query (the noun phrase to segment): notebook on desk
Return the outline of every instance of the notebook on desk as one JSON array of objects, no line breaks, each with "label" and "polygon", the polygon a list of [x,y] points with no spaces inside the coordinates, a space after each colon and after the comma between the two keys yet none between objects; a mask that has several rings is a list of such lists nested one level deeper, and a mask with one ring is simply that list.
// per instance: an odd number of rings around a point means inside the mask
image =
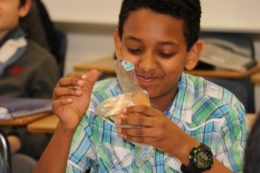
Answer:
[{"label": "notebook on desk", "polygon": [[205,47],[202,52],[200,60],[201,62],[215,66],[217,68],[229,70],[240,71],[245,71],[255,66],[256,66],[256,60],[251,57],[251,53],[249,48],[240,47],[230,42],[224,40],[216,39],[204,39],[205,43]]},{"label": "notebook on desk", "polygon": [[199,38],[205,42],[204,47],[203,47],[199,63],[196,69],[205,69],[205,67],[210,70],[214,69],[221,70],[240,72],[245,72],[257,66],[257,63],[255,59],[255,54],[254,45],[252,39],[244,35],[240,34],[233,33],[213,32],[202,32]]},{"label": "notebook on desk", "polygon": [[16,98],[4,97],[0,97],[0,119],[11,119],[26,116],[38,113],[44,112],[51,111],[51,100],[49,99],[45,99],[25,98]]}]

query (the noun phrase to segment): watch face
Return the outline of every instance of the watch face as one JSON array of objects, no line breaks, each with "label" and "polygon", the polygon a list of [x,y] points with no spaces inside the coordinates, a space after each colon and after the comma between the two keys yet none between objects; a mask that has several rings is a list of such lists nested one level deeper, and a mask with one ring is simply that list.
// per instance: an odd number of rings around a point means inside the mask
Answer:
[{"label": "watch face", "polygon": [[196,147],[191,151],[190,156],[190,160],[192,165],[196,167],[195,168],[202,172],[203,171],[207,170],[211,168],[213,163],[213,155],[210,149],[206,145],[202,144],[200,146]]},{"label": "watch face", "polygon": [[199,169],[203,169],[209,167],[209,163],[211,162],[209,157],[206,153],[202,152],[198,152],[195,159],[196,159],[196,165]]}]

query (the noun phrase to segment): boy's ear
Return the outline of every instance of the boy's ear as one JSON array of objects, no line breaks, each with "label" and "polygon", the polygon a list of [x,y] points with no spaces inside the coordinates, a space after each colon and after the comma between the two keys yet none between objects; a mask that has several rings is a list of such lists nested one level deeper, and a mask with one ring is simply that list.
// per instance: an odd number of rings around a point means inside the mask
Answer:
[{"label": "boy's ear", "polygon": [[114,32],[113,39],[114,37],[115,52],[117,58],[121,58],[122,56],[122,44],[121,40],[119,36],[118,30],[115,30]]},{"label": "boy's ear", "polygon": [[26,0],[25,4],[19,7],[19,16],[21,17],[25,17],[28,13],[30,10],[32,6],[32,0]]},{"label": "boy's ear", "polygon": [[198,40],[191,48],[189,51],[187,56],[186,61],[185,69],[187,70],[191,70],[195,68],[199,60],[201,54],[202,48],[203,50],[204,42],[202,40]]}]

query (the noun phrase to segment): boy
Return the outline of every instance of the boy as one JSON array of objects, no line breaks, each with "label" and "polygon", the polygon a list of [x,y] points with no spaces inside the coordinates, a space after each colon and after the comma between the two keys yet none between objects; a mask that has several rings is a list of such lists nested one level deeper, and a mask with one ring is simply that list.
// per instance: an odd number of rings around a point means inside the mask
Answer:
[{"label": "boy", "polygon": [[[35,172],[65,172],[84,172],[90,168],[95,172],[211,172],[241,172],[246,133],[244,114],[244,108],[234,95],[228,91],[202,78],[189,75],[183,73],[184,68],[190,70],[194,68],[198,60],[202,47],[202,43],[198,41],[200,26],[201,9],[199,0],[124,0],[120,12],[118,29],[114,34],[114,39],[117,57],[132,62],[135,66],[136,76],[141,87],[149,93],[152,107],[140,105],[125,108],[117,118],[114,126],[100,119],[93,114],[95,109],[103,100],[122,93],[118,83],[115,79],[110,79],[96,83],[92,93],[92,87],[99,73],[93,70],[88,76],[76,74],[71,74],[59,81],[54,92],[53,103],[53,110],[60,119],[59,124],[48,148],[40,160]],[[144,150],[140,151],[136,143],[144,144]],[[130,125],[132,128],[121,128]],[[86,115],[82,116],[86,110]]]},{"label": "boy", "polygon": [[[59,74],[57,65],[53,56],[51,55],[45,50],[31,41],[25,38],[26,35],[19,26],[19,20],[27,15],[31,7],[32,0],[5,0],[0,2],[0,96],[35,98],[51,98],[53,89],[58,79]],[[29,134],[24,127],[1,127],[7,133],[12,153],[20,152],[32,156],[37,159],[48,142],[49,137],[42,134]]]},{"label": "boy", "polygon": [[29,11],[31,7],[31,0],[12,0],[8,1],[1,1],[0,4],[1,13],[0,20],[0,44],[1,48],[0,57],[0,95],[5,96],[17,97],[40,98],[51,98],[53,89],[55,84],[58,80],[58,71],[56,62],[54,57],[47,52],[47,51],[31,41],[25,39],[26,34],[23,32],[19,26],[19,22],[20,18],[25,17]]}]

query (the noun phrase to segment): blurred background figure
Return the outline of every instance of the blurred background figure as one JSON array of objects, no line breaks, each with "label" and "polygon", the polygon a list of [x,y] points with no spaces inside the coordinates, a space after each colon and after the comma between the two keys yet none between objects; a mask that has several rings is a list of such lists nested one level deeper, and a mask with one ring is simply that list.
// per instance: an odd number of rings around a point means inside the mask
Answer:
[{"label": "blurred background figure", "polygon": [[[31,32],[29,32],[25,27],[38,28],[34,31],[38,31],[33,38],[39,38],[39,41],[34,40],[44,46],[44,40],[41,38],[48,38],[41,29],[45,26],[44,23],[39,23],[35,19],[36,23],[23,23],[23,18],[25,18],[29,12],[32,6],[32,0],[6,0],[4,1],[0,1],[0,96],[31,98],[51,98],[53,89],[58,80],[60,74],[56,59],[48,50],[51,50],[52,46],[48,46],[48,42],[46,43],[46,47],[42,47],[33,41]],[[26,167],[26,163],[19,161],[22,160],[33,165],[34,161],[32,158],[37,160],[48,143],[50,137],[45,134],[31,134],[27,132],[25,127],[16,126],[14,127],[2,127],[1,128],[7,136],[8,141],[10,145],[10,150],[12,154],[12,165],[13,167],[12,172],[18,171],[20,173],[30,171],[30,166]],[[21,153],[25,155],[13,155],[16,153]]]},{"label": "blurred background figure", "polygon": [[244,172],[245,173],[260,173],[260,134],[260,113],[258,113],[257,118],[252,128],[248,137],[247,144],[245,152]]},{"label": "blurred background figure", "polygon": [[45,6],[43,2],[40,0],[33,0],[32,7],[28,14],[23,18],[21,18],[21,20],[20,24],[23,29],[26,33],[27,38],[37,43],[41,46],[47,50],[54,56],[59,68],[60,73],[61,77],[63,75],[65,58],[66,51],[67,45],[67,38],[66,33],[62,31],[57,29],[54,24],[49,15],[48,11]]}]

